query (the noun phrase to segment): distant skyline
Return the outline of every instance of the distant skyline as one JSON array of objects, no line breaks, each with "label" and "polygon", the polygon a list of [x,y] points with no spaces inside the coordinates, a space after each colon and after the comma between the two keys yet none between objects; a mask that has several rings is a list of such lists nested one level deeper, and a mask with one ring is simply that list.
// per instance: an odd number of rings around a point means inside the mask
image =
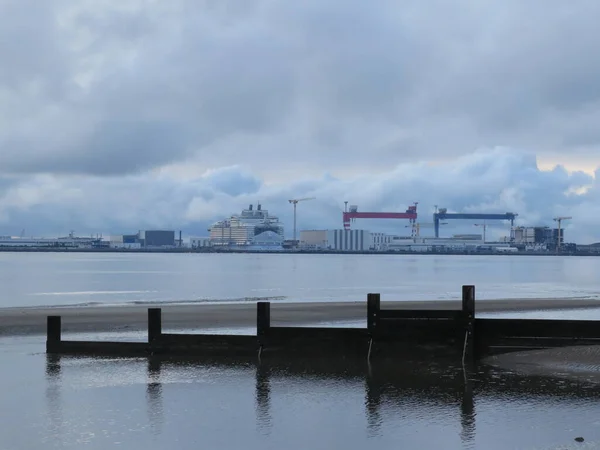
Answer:
[{"label": "distant skyline", "polygon": [[[94,2],[8,0],[0,8],[0,234],[52,235],[135,232],[139,229],[167,228],[202,237],[210,224],[259,201],[283,220],[291,236],[292,208],[287,199],[314,195],[317,200],[298,206],[299,228],[339,228],[345,199],[363,210],[400,211],[418,200],[421,223],[430,223],[434,205],[461,212],[518,212],[518,225],[552,225],[554,215],[574,216],[566,226],[567,240],[582,243],[600,242],[600,128],[600,61],[594,57],[599,37],[600,2],[546,0],[493,2],[381,1],[372,9],[355,0],[289,2],[259,0],[252,2],[177,0],[147,3],[141,0]],[[402,231],[403,223],[362,221],[355,226],[376,231]],[[455,224],[451,232],[480,232],[471,224]],[[487,231],[490,238],[508,231],[494,226]]]}]

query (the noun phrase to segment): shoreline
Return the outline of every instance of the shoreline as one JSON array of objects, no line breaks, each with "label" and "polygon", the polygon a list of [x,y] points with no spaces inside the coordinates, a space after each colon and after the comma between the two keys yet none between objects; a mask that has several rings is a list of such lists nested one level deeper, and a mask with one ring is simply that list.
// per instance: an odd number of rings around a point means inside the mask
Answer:
[{"label": "shoreline", "polygon": [[402,251],[371,251],[365,250],[361,251],[311,250],[292,250],[288,249],[276,250],[257,250],[233,249],[207,250],[195,248],[177,248],[127,249],[105,248],[67,248],[5,247],[0,247],[0,253],[96,253],[147,254],[161,253],[176,254],[285,254],[312,255],[396,255],[425,256],[437,255],[486,256],[556,256],[600,256],[600,252],[587,252],[581,251],[569,252],[565,251],[558,253],[551,251],[526,251],[508,252],[486,251],[469,252],[465,251],[430,251],[424,252]]},{"label": "shoreline", "polygon": [[529,377],[538,376],[542,377],[600,384],[600,345],[579,345],[565,347],[551,348],[536,350],[527,350],[502,354],[488,357],[483,360],[484,363],[497,368]]},{"label": "shoreline", "polygon": [[[50,315],[61,315],[63,332],[94,332],[143,331],[147,330],[147,309],[151,307],[162,307],[163,328],[172,330],[191,329],[213,329],[256,326],[256,302],[216,304],[178,304],[153,302],[145,304],[132,304],[97,306],[12,307],[0,308],[0,337],[22,335],[46,335],[46,317]],[[338,302],[271,303],[272,324],[290,326],[329,322],[366,321],[366,301]],[[533,311],[588,309],[600,308],[600,300],[581,298],[519,298],[513,299],[479,300],[476,304],[476,313],[528,312]],[[412,309],[445,310],[461,308],[461,300],[437,301],[382,301],[382,306],[388,309]]]}]

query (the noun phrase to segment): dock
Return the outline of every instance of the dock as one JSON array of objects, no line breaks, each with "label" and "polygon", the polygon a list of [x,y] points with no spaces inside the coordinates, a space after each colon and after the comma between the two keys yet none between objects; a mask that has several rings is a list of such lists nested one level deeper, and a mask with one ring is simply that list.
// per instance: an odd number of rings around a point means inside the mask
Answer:
[{"label": "dock", "polygon": [[367,328],[355,328],[287,326],[272,326],[271,321],[271,302],[256,302],[256,335],[169,333],[163,332],[161,308],[148,308],[148,340],[143,342],[65,340],[62,336],[61,316],[53,315],[47,317],[46,353],[57,355],[122,356],[173,356],[207,358],[266,358],[279,356],[310,358],[365,358],[370,361],[379,358],[399,358],[440,356],[458,358],[465,364],[497,353],[578,345],[600,344],[600,321],[476,318],[475,285],[462,286],[462,308],[454,310],[408,309],[387,309],[382,306],[380,294],[372,293],[367,295]]}]

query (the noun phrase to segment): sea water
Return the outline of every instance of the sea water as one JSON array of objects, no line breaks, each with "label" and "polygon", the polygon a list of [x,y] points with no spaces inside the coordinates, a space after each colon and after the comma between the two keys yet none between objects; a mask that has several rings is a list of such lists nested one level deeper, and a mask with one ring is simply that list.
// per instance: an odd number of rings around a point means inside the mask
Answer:
[{"label": "sea water", "polygon": [[[157,361],[145,358],[56,358],[44,354],[44,338],[39,336],[0,337],[1,393],[0,448],[104,449],[117,447],[146,450],[167,448],[324,449],[404,448],[485,449],[599,448],[600,440],[600,386],[586,379],[534,376],[481,364],[470,373],[453,364],[367,361],[349,363],[276,361],[236,362]],[[3,287],[2,306],[30,306],[95,303],[120,304],[142,301],[252,301],[264,297],[280,301],[346,301],[363,299],[368,292],[381,292],[385,300],[459,299],[461,284],[476,284],[478,298],[596,297],[600,290],[595,275],[600,259],[571,257],[467,256],[310,255],[4,254],[0,254],[0,281]],[[145,332],[68,334],[65,338],[144,340]],[[511,315],[534,317],[590,318],[598,316],[594,310],[515,313]],[[329,326],[365,326],[360,322],[321,324]],[[255,330],[221,329],[222,333],[247,333]],[[573,441],[583,435],[584,444]]]}]

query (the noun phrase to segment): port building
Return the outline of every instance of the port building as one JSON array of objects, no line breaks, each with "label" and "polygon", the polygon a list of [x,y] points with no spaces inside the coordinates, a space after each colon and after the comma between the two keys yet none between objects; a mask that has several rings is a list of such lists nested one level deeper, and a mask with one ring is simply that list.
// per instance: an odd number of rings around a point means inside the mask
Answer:
[{"label": "port building", "polygon": [[284,235],[284,228],[278,217],[269,214],[268,210],[262,209],[262,204],[257,204],[255,209],[251,203],[247,209],[242,210],[241,214],[234,214],[230,218],[219,221],[215,223],[208,229],[210,242],[211,246],[226,248],[245,249],[283,249]]},{"label": "port building", "polygon": [[506,242],[485,243],[481,234],[461,234],[446,238],[403,236],[380,233],[372,233],[366,230],[333,229],[335,230],[300,230],[300,249],[308,250],[363,251],[388,252],[392,251],[401,252],[464,251],[468,252],[487,251],[512,251],[510,243]]},{"label": "port building", "polygon": [[88,238],[84,237],[77,237],[72,234],[66,237],[48,238],[29,238],[10,236],[0,236],[0,247],[21,248],[43,248],[64,249],[87,248],[100,248],[106,246],[107,243],[99,237],[92,237]]},{"label": "port building", "polygon": [[210,237],[190,237],[190,247],[195,249],[198,248],[202,248],[209,247],[211,246]]},{"label": "port building", "polygon": [[555,249],[560,237],[560,243],[564,242],[564,229],[551,228],[546,226],[528,227],[521,227],[523,226],[514,228],[514,243],[519,249],[528,251],[534,251],[550,249]]},{"label": "port building", "polygon": [[152,247],[168,247],[175,246],[175,231],[171,230],[146,230],[144,231],[140,231],[139,235],[139,239],[143,247],[147,248]]},{"label": "port building", "polygon": [[305,249],[322,250],[355,251],[366,251],[371,249],[371,235],[367,230],[357,229],[335,229],[333,230],[306,230],[300,232],[300,247]]},{"label": "port building", "polygon": [[110,237],[110,247],[113,248],[133,249],[140,248],[168,248],[176,246],[175,231],[173,230],[142,230],[135,234],[114,235]]}]

